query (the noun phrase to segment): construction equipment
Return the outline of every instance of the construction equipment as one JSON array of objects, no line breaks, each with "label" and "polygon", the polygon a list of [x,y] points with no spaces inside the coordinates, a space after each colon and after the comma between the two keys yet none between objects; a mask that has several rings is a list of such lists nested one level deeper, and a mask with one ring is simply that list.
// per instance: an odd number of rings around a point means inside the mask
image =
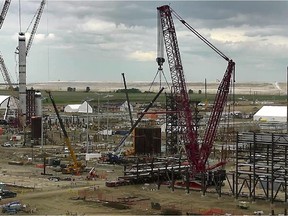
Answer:
[{"label": "construction equipment", "polygon": [[126,81],[124,73],[122,73],[123,80],[125,91],[126,98],[128,107],[129,115],[130,119],[131,127],[133,127],[133,121],[131,109],[130,102],[128,94]]},{"label": "construction equipment", "polygon": [[99,177],[96,172],[95,167],[92,167],[87,176],[86,177],[87,180],[94,180],[94,179]]},{"label": "construction equipment", "polygon": [[80,174],[82,173],[84,169],[84,165],[81,162],[77,161],[77,159],[73,149],[71,145],[71,143],[61,117],[57,108],[53,97],[50,91],[47,91],[48,94],[51,101],[57,117],[61,128],[64,135],[65,143],[69,150],[71,158],[72,158],[73,162],[73,164],[70,164],[66,167],[62,169],[62,173],[69,174],[76,174],[74,175]]},{"label": "construction equipment", "polygon": [[40,20],[43,13],[44,8],[46,1],[47,0],[42,0],[40,4],[40,6],[37,11],[36,14],[37,14],[34,25],[33,26],[29,39],[27,43],[26,52],[26,54],[27,56],[30,49],[33,42],[33,40],[35,36]]},{"label": "construction equipment", "polygon": [[[108,162],[113,163],[118,163],[122,162],[121,156],[123,148],[122,150],[122,148],[124,145],[126,140],[133,131],[137,126],[142,119],[146,113],[151,107],[156,100],[162,92],[164,90],[163,86],[153,99],[142,112],[138,118],[134,123],[130,129],[121,140],[119,144],[114,148],[113,152],[109,153],[108,154]],[[130,150],[126,152],[128,153],[126,154],[130,154],[131,150]]]},{"label": "construction equipment", "polygon": [[[226,105],[232,74],[235,69],[235,63],[209,42],[187,23],[172,9],[167,5],[165,5],[157,8],[160,14],[161,23],[163,35],[172,82],[172,92],[176,104],[176,108],[179,113],[177,118],[178,123],[180,148],[185,150],[191,169],[192,176],[210,170],[225,164],[225,160],[211,167],[207,166],[207,161],[212,149],[213,144],[215,140],[216,133],[225,104]],[[221,83],[218,88],[210,118],[208,122],[203,141],[200,140],[197,133],[195,124],[192,118],[192,111],[190,107],[188,94],[178,44],[175,27],[172,18],[172,14],[178,19],[191,31],[207,45],[228,62],[228,66]]]},{"label": "construction equipment", "polygon": [[8,88],[11,90],[15,89],[13,88],[13,84],[11,80],[10,75],[8,71],[3,58],[1,54],[0,55],[0,70],[4,79],[4,82],[8,84]]},{"label": "construction equipment", "polygon": [[243,209],[248,209],[249,207],[248,203],[245,201],[238,201],[240,202],[236,205],[240,208]]},{"label": "construction equipment", "polygon": [[5,19],[7,13],[10,5],[11,0],[5,0],[5,3],[4,3],[2,11],[0,17],[0,29],[1,29]]},{"label": "construction equipment", "polygon": [[[5,82],[8,84],[9,89],[13,90],[13,86],[6,66],[3,58],[1,54],[0,56],[0,69]],[[0,29],[1,29],[5,19],[7,13],[10,5],[11,0],[5,0],[2,11],[0,17]]]}]

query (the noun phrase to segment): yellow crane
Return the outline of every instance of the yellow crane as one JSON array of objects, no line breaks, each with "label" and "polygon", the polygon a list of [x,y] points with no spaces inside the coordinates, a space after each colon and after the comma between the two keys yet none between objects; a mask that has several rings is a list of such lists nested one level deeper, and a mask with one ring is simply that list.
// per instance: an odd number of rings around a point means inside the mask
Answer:
[{"label": "yellow crane", "polygon": [[62,173],[69,174],[76,174],[74,175],[80,174],[83,172],[84,166],[81,162],[78,161],[73,149],[71,145],[70,138],[69,140],[68,134],[66,130],[57,108],[53,97],[50,91],[46,91],[48,94],[53,106],[59,122],[61,128],[63,132],[64,136],[65,143],[68,148],[71,157],[73,161],[73,164],[69,164],[66,168],[62,170]]}]

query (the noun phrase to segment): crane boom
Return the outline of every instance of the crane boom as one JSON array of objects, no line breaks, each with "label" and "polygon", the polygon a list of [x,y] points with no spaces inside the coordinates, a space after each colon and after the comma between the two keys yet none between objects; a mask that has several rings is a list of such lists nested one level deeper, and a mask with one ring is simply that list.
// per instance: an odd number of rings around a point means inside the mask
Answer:
[{"label": "crane boom", "polygon": [[[171,10],[174,16],[185,26],[201,40],[225,60],[229,63],[228,64],[226,71],[217,91],[212,110],[205,132],[203,141],[201,146],[200,153],[200,158],[199,165],[200,171],[204,171],[206,169],[211,169],[209,168],[205,168],[205,165],[211,152],[213,144],[215,140],[217,130],[224,108],[226,104],[230,86],[231,82],[232,75],[235,70],[235,63],[228,57],[216,47],[211,43],[196,30],[183,19],[172,9]],[[218,166],[223,165],[223,162],[220,162]],[[213,167],[217,168],[217,165],[213,165]]]},{"label": "crane boom", "polygon": [[26,51],[26,55],[28,55],[29,50],[30,50],[33,40],[37,30],[41,17],[43,13],[44,8],[46,1],[47,0],[42,0],[39,8],[37,11],[37,14],[34,25],[33,26],[29,39],[27,45]]},{"label": "crane boom", "polygon": [[121,148],[124,144],[129,135],[130,135],[137,126],[142,119],[146,113],[151,107],[156,100],[162,92],[164,90],[163,86],[153,99],[148,105],[142,112],[140,116],[138,118],[134,123],[128,132],[121,140],[119,144],[115,147],[114,152],[115,153],[117,154]]},{"label": "crane boom", "polygon": [[10,5],[11,0],[5,0],[5,1],[0,17],[0,29],[1,29],[5,19],[7,13]]},{"label": "crane boom", "polygon": [[[229,88],[231,83],[232,75],[234,73],[235,67],[235,63],[231,60],[230,60],[223,78],[218,88],[212,110],[209,119],[205,133],[202,145],[201,146],[201,160],[200,162],[201,170],[205,170],[206,163],[210,154],[211,153],[213,144],[215,140],[217,130],[225,105],[226,105],[229,92]],[[222,162],[220,162],[219,165],[222,165]]]},{"label": "crane boom", "polygon": [[171,77],[172,83],[172,93],[175,97],[176,107],[179,112],[178,117],[178,124],[180,135],[180,146],[184,146],[186,151],[187,156],[192,170],[198,169],[197,167],[199,159],[199,146],[197,142],[197,135],[195,127],[192,120],[192,112],[189,103],[189,99],[185,81],[182,63],[175,29],[170,8],[168,5],[165,5],[157,8],[159,10],[164,40]]},{"label": "crane boom", "polygon": [[0,69],[5,82],[8,84],[9,88],[9,89],[13,89],[13,87],[10,77],[9,73],[6,66],[3,58],[1,54],[0,57]]},{"label": "crane boom", "polygon": [[128,107],[129,115],[130,119],[131,127],[133,127],[133,121],[132,114],[131,110],[129,97],[128,94],[127,86],[126,82],[125,75],[126,74],[122,73],[123,80],[125,91],[126,98]]},{"label": "crane boom", "polygon": [[[219,126],[220,119],[227,101],[232,75],[235,70],[235,63],[206,39],[187,23],[172,9],[167,5],[165,5],[157,8],[160,13],[161,20],[164,39],[173,86],[172,92],[175,95],[177,111],[179,112],[179,120],[178,127],[180,127],[180,133],[182,133],[182,138],[180,141],[184,143],[185,148],[188,160],[192,168],[192,172],[200,173],[215,168],[224,164],[223,161],[209,168],[206,168],[206,163],[211,152],[213,144],[215,140],[218,124]],[[175,28],[173,23],[172,14],[199,38],[219,55],[229,63],[223,78],[218,88],[213,107],[201,146],[198,142],[198,135],[193,124],[191,110],[185,81],[176,34]]]},{"label": "crane boom", "polygon": [[70,138],[69,140],[68,134],[63,123],[62,118],[61,118],[58,110],[56,106],[56,104],[52,95],[50,91],[47,91],[48,94],[51,101],[57,117],[59,122],[59,123],[64,135],[65,143],[67,146],[70,153],[71,157],[73,161],[73,171],[77,173],[78,172],[80,172],[81,166],[82,166],[80,162],[78,162],[75,154],[73,149],[71,145]]}]

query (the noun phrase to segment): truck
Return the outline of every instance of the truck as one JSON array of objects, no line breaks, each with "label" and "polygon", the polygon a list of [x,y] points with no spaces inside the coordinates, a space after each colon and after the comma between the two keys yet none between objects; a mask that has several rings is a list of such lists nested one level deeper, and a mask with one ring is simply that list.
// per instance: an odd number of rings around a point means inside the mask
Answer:
[{"label": "truck", "polygon": [[18,193],[14,192],[8,190],[2,189],[4,190],[0,190],[0,200],[4,199],[5,198],[13,198],[17,196],[17,194]]},{"label": "truck", "polygon": [[15,202],[11,202],[7,204],[2,207],[2,213],[15,214],[24,209],[24,206],[18,201],[13,201]]}]

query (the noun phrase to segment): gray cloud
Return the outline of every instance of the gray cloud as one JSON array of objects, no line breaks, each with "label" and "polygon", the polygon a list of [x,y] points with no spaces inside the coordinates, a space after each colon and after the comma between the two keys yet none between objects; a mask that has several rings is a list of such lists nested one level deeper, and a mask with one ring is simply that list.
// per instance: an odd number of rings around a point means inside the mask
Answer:
[{"label": "gray cloud", "polygon": [[[156,61],[156,7],[167,3],[163,1],[48,1],[29,55],[28,65],[29,71],[28,77],[31,82],[56,79],[65,80],[121,80],[120,72],[127,72],[127,79],[146,80],[152,80],[157,70]],[[179,15],[223,52],[235,60],[237,65],[238,79],[247,81],[260,79],[267,80],[283,79],[282,72],[287,64],[288,43],[287,30],[287,12],[288,2],[256,1],[173,1],[169,4]],[[206,79],[213,81],[222,77],[226,64],[220,58],[174,18],[181,54],[188,81],[200,81]],[[19,31],[18,2],[13,0],[1,32],[1,40],[5,41],[0,48],[7,62],[8,67],[14,69],[15,62],[13,53],[17,44],[17,32]],[[22,30],[26,29],[40,4],[40,1],[21,1],[22,17]],[[39,70],[43,71],[46,76],[40,75]],[[165,65],[165,71],[169,73],[167,65]]]}]

